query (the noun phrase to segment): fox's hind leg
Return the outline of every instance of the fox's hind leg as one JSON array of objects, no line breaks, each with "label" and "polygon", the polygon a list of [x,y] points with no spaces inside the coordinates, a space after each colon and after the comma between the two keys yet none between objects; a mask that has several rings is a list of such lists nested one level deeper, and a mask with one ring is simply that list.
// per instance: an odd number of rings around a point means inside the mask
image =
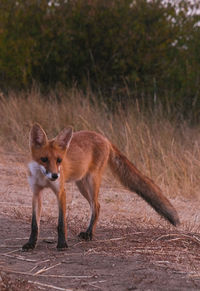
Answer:
[{"label": "fox's hind leg", "polygon": [[100,209],[100,205],[98,201],[98,197],[100,184],[101,177],[98,175],[100,174],[96,175],[93,173],[88,173],[83,179],[76,182],[76,184],[78,188],[82,195],[86,198],[90,205],[91,211],[92,212],[90,222],[88,227],[86,231],[84,232],[80,232],[79,237],[85,240],[91,240],[93,236],[93,235],[99,215]]}]

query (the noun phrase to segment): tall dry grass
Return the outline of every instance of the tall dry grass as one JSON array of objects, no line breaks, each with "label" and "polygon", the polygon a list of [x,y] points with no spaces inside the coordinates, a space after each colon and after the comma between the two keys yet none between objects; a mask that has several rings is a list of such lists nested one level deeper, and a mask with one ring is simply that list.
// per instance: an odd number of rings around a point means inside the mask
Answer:
[{"label": "tall dry grass", "polygon": [[171,120],[163,116],[163,110],[159,109],[151,113],[144,112],[137,103],[129,105],[126,112],[119,108],[114,114],[110,112],[105,104],[99,104],[97,98],[89,91],[85,95],[75,89],[67,91],[61,89],[58,93],[52,91],[45,99],[37,88],[30,91],[18,94],[14,92],[10,92],[8,97],[0,96],[0,147],[3,152],[22,152],[28,155],[28,136],[31,125],[37,121],[42,125],[50,137],[54,136],[64,127],[71,124],[75,130],[87,129],[98,131],[106,136],[123,151],[134,164],[143,172],[150,177],[164,190],[166,195],[170,197],[182,196],[187,197],[196,197],[200,196],[199,183],[200,161],[200,126],[191,129],[186,122],[169,121]]}]

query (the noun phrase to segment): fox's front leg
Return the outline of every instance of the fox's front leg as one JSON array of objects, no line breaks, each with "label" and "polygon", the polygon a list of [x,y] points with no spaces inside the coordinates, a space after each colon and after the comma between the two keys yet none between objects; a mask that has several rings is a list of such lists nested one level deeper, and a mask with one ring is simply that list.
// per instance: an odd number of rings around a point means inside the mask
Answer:
[{"label": "fox's front leg", "polygon": [[27,251],[31,249],[34,249],[36,245],[39,231],[40,218],[41,214],[41,204],[42,206],[41,197],[41,191],[38,190],[33,193],[32,204],[32,216],[31,229],[31,233],[29,239],[27,243],[23,245],[22,249],[23,251]]},{"label": "fox's front leg", "polygon": [[59,209],[58,226],[58,240],[57,249],[59,250],[63,250],[67,248],[68,247],[66,241],[66,194],[64,189],[62,189],[58,195],[58,205]]}]

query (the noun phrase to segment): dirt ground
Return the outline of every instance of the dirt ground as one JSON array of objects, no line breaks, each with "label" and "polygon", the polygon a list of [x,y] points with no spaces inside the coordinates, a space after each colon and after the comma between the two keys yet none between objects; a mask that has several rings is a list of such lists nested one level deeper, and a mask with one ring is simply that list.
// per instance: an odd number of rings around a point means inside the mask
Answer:
[{"label": "dirt ground", "polygon": [[30,232],[31,210],[31,192],[28,185],[26,175],[26,166],[27,158],[22,155],[10,154],[0,151],[0,170],[1,176],[0,199],[0,223],[1,227],[0,244],[0,290],[64,290],[68,291],[77,290],[112,290],[200,290],[200,218],[196,209],[199,209],[199,200],[189,200],[182,198],[170,199],[177,209],[182,223],[180,227],[176,228],[172,227],[155,213],[144,201],[115,184],[111,184],[104,180],[100,195],[101,213],[94,240],[87,242],[81,241],[76,235],[87,226],[89,210],[87,203],[81,196],[73,184],[67,185],[67,194],[68,250],[59,252],[56,250],[57,236],[56,228],[57,220],[57,207],[54,195],[47,190],[44,194],[40,236],[36,249],[29,252],[22,252],[21,247],[28,239]]}]

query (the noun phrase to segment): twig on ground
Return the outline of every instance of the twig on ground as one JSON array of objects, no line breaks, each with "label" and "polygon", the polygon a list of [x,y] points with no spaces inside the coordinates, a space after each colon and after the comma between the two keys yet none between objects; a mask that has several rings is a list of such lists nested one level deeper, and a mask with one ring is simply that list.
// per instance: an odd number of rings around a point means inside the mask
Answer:
[{"label": "twig on ground", "polygon": [[96,288],[101,289],[101,287],[100,286],[96,286],[97,283],[103,283],[107,281],[108,280],[102,280],[98,281],[94,281],[87,284],[89,285]]},{"label": "twig on ground", "polygon": [[[85,279],[92,278],[95,276],[91,275],[90,276],[84,275],[80,276],[82,275],[49,275],[43,274],[39,274],[36,276],[45,277],[60,278],[77,279]],[[17,271],[10,269],[0,268],[0,271],[3,271],[5,273],[11,273],[24,275],[33,276],[31,277],[35,276],[35,275],[29,272],[25,272]]]},{"label": "twig on ground", "polygon": [[57,266],[62,264],[60,263],[58,263],[54,265],[47,268],[45,267],[41,269],[35,273],[34,272],[34,276],[36,276],[51,269],[56,267]]},{"label": "twig on ground", "polygon": [[36,282],[32,281],[29,280],[28,283],[35,284],[41,286],[50,288],[63,291],[74,291],[71,289],[67,289],[60,287],[59,287],[52,285],[42,283],[35,281]]},{"label": "twig on ground", "polygon": [[10,251],[6,253],[0,255],[9,255],[10,254],[18,251],[22,249],[16,249],[11,251]]},{"label": "twig on ground", "polygon": [[1,245],[0,244],[0,248],[14,248],[19,247],[21,246],[16,246],[15,244],[15,246]]},{"label": "twig on ground", "polygon": [[[23,239],[27,240],[30,238],[28,237],[25,237],[21,238],[10,238],[4,240],[6,241],[11,240],[15,241],[13,240],[25,240]],[[49,239],[55,239],[51,237],[43,237],[45,238],[41,237],[40,236],[40,240],[46,239],[49,240],[47,239],[51,240]]]},{"label": "twig on ground", "polygon": [[127,237],[132,235],[141,234],[145,232],[134,232],[132,233],[128,233],[130,234],[125,235],[122,237],[113,238],[102,240],[94,240],[94,242],[101,242],[114,241],[126,239]]},{"label": "twig on ground", "polygon": [[200,279],[200,273],[196,273],[198,274],[189,274],[190,279],[191,278],[195,278],[193,279],[198,280]]},{"label": "twig on ground", "polygon": [[200,244],[200,241],[196,236],[183,234],[179,233],[175,233],[177,234],[171,234],[163,235],[159,237],[154,240],[155,241],[161,240],[162,238],[173,237],[177,236],[177,238],[173,239],[168,239],[168,241],[181,239],[185,239],[183,238],[189,239],[197,243],[198,244]]},{"label": "twig on ground", "polygon": [[9,255],[15,252],[17,252],[21,250],[21,249],[22,248],[18,249],[5,253],[1,254],[0,255],[16,259],[29,262],[36,262],[36,260],[31,259],[27,259],[22,256],[15,256]]},{"label": "twig on ground", "polygon": [[1,254],[3,255],[7,257],[8,257],[20,260],[30,262],[37,262],[37,260],[33,259],[27,259],[21,256],[14,256],[7,254]]},{"label": "twig on ground", "polygon": [[89,286],[99,289],[101,289],[101,287],[99,286],[97,286],[91,283],[88,283]]},{"label": "twig on ground", "polygon": [[93,275],[89,276],[86,276],[82,275],[84,276],[76,275],[78,276],[74,275],[50,275],[40,274],[39,276],[45,277],[60,278],[76,279],[86,279],[95,277]]},{"label": "twig on ground", "polygon": [[39,266],[37,265],[35,265],[29,272],[31,273],[32,272]]}]

